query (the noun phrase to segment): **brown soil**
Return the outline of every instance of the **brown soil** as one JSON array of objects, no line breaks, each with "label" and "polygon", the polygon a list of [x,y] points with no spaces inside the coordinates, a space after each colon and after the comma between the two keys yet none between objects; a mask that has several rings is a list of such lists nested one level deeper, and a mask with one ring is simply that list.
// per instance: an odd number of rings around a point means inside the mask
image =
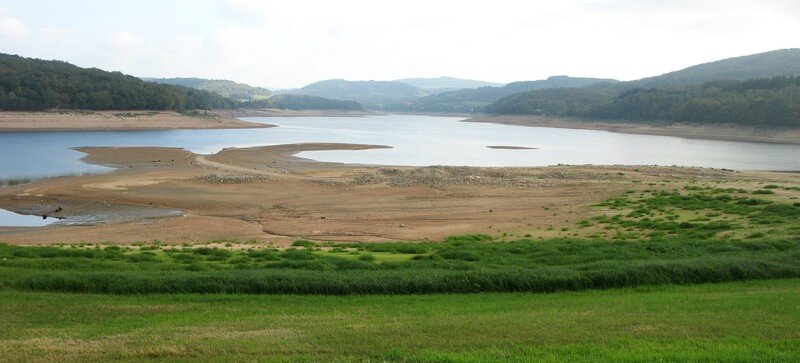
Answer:
[{"label": "brown soil", "polygon": [[81,130],[162,130],[185,129],[221,129],[244,128],[258,128],[271,127],[271,125],[247,122],[215,113],[202,114],[197,116],[188,116],[176,112],[148,111],[47,111],[45,112],[0,112],[0,131],[58,131]]},{"label": "brown soil", "polygon": [[468,119],[463,122],[481,122],[525,126],[601,130],[622,133],[681,137],[690,138],[777,143],[800,144],[800,129],[791,129],[773,128],[765,129],[751,128],[732,125],[701,125],[676,123],[660,125],[653,125],[619,122],[606,122],[591,120],[584,120],[543,116],[484,116]]},{"label": "brown soil", "polygon": [[[560,166],[536,168],[398,167],[374,167],[315,162],[292,155],[303,150],[367,149],[380,146],[331,144],[299,144],[240,149],[226,149],[214,155],[204,156],[173,148],[87,148],[87,161],[120,168],[106,174],[49,179],[0,189],[0,208],[36,214],[51,210],[51,216],[66,217],[94,212],[116,214],[129,210],[129,218],[118,219],[106,225],[86,226],[51,226],[39,228],[0,228],[0,242],[30,244],[101,242],[128,243],[157,240],[169,243],[205,243],[219,239],[286,245],[298,238],[326,241],[407,241],[439,240],[447,236],[470,233],[531,235],[546,237],[566,235],[561,226],[572,226],[594,214],[593,204],[633,189],[678,188],[692,180],[727,183],[800,182],[800,173],[735,172],[700,168],[604,166]],[[147,208],[183,211],[180,217],[154,218]]]}]

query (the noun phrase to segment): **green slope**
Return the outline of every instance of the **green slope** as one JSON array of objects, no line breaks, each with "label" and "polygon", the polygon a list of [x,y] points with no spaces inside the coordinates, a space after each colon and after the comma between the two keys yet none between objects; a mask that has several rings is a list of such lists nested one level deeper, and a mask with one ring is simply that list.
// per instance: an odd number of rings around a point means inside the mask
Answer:
[{"label": "green slope", "polygon": [[197,78],[141,78],[149,82],[182,86],[213,92],[229,98],[240,100],[247,100],[268,98],[272,93],[267,88],[256,87],[228,80],[217,80]]},{"label": "green slope", "polygon": [[58,108],[66,109],[117,110],[152,110],[229,108],[237,106],[235,102],[213,93],[186,87],[155,84],[146,82],[138,78],[117,72],[109,72],[94,68],[81,68],[65,62],[35,59],[0,53],[0,110],[41,110]]},{"label": "green slope", "polygon": [[663,88],[667,87],[674,88],[716,80],[741,80],[761,78],[769,78],[777,76],[800,76],[800,48],[778,50],[726,59],[697,65],[681,70],[658,76],[646,78],[636,81],[626,83],[625,88]]}]

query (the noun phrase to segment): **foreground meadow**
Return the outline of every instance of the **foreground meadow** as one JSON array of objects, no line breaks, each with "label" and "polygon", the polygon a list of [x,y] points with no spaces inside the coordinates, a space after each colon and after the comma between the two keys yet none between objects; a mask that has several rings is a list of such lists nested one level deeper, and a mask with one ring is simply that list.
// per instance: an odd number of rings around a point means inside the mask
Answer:
[{"label": "foreground meadow", "polygon": [[685,286],[668,286],[544,294],[516,293],[318,296],[276,295],[170,294],[121,296],[114,295],[43,293],[0,291],[0,354],[8,361],[53,360],[184,360],[188,359],[296,361],[469,361],[503,360],[586,361],[683,361],[692,360],[733,361],[798,361],[800,354],[800,279],[788,279]]}]

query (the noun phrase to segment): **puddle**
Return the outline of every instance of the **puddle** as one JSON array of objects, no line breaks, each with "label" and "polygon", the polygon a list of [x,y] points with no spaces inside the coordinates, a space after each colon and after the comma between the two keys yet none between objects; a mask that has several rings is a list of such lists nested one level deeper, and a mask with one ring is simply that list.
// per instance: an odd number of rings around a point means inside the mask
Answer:
[{"label": "puddle", "polygon": [[22,214],[6,210],[0,208],[0,227],[40,227],[52,225],[57,226],[81,226],[104,225],[146,220],[150,220],[173,217],[178,217],[182,215],[181,211],[157,208],[148,208],[124,206],[107,206],[98,208],[87,214],[77,214],[65,216],[43,218],[41,214],[51,213],[55,207],[46,205],[27,208],[23,211],[33,214]]},{"label": "puddle", "polygon": [[6,210],[0,208],[0,227],[40,227],[49,225],[53,223],[59,222],[59,218],[44,218],[41,216],[21,214]]}]

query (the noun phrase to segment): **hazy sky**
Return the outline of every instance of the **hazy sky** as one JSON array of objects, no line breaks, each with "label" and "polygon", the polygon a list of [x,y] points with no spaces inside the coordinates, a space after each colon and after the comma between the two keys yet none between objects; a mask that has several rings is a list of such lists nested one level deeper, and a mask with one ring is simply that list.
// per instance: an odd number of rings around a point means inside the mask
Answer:
[{"label": "hazy sky", "polygon": [[271,1],[247,0],[0,0],[0,52],[40,58],[65,60],[80,66],[122,71],[136,76],[225,78],[258,86],[295,87],[322,79],[387,80],[408,77],[433,77],[444,75],[500,82],[541,79],[551,75],[606,77],[628,80],[662,73],[713,60],[800,45],[800,0],[646,0],[472,1],[406,0],[398,1],[336,0],[322,1],[288,0]]}]

